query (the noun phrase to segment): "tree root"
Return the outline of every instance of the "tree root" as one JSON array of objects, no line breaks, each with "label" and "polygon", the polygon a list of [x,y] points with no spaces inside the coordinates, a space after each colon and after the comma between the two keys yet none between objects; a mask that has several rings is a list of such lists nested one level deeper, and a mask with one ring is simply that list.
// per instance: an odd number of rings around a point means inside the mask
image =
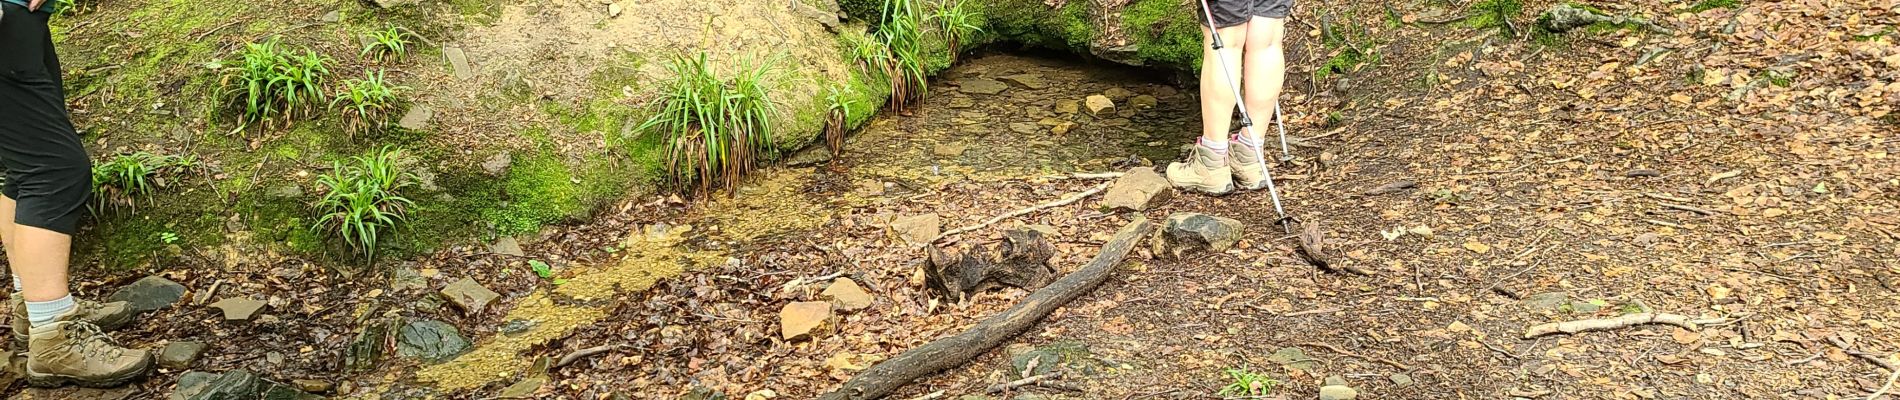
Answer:
[{"label": "tree root", "polygon": [[1698,330],[1700,325],[1721,323],[1731,321],[1727,318],[1718,318],[1693,320],[1688,317],[1676,314],[1647,312],[1627,314],[1608,318],[1586,319],[1536,325],[1528,327],[1521,338],[1529,339],[1557,333],[1573,334],[1583,332],[1609,330],[1647,324],[1668,324],[1691,330]]}]

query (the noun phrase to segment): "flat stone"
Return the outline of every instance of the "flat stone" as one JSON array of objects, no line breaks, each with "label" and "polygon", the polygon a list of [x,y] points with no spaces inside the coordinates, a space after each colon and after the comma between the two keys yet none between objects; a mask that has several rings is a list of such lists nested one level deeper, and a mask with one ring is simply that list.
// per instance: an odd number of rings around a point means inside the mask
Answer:
[{"label": "flat stone", "polygon": [[182,341],[169,343],[158,351],[155,358],[159,366],[166,369],[179,370],[187,368],[202,355],[207,346],[205,343],[197,342]]},{"label": "flat stone", "polygon": [[940,234],[941,226],[940,216],[935,213],[923,214],[899,217],[893,220],[890,224],[892,230],[900,240],[913,245],[925,244],[934,239]]},{"label": "flat stone", "polygon": [[381,8],[390,8],[409,5],[419,4],[421,0],[373,0],[374,4]]},{"label": "flat stone", "polygon": [[312,393],[325,393],[334,388],[334,384],[330,381],[313,379],[296,379],[291,382],[292,386],[302,391]]},{"label": "flat stone", "polygon": [[503,151],[491,156],[482,162],[481,166],[486,173],[493,176],[501,176],[505,174],[512,162],[511,152]]},{"label": "flat stone", "polygon": [[1392,381],[1394,385],[1402,387],[1412,385],[1415,381],[1409,374],[1403,373],[1393,373],[1387,377]]},{"label": "flat stone", "polygon": [[114,292],[107,300],[112,301],[125,301],[131,309],[140,312],[146,312],[164,308],[176,302],[182,298],[186,291],[185,287],[168,279],[156,275],[143,278]]},{"label": "flat stone", "polygon": [[1063,135],[1068,133],[1073,130],[1076,125],[1076,123],[1068,121],[1064,121],[1050,128],[1051,133],[1057,135]]},{"label": "flat stone", "polygon": [[1268,361],[1293,369],[1311,373],[1316,366],[1316,360],[1305,354],[1302,349],[1295,347],[1283,347],[1278,349],[1268,357]]},{"label": "flat stone", "polygon": [[780,317],[782,338],[788,341],[792,341],[813,338],[824,331],[831,319],[831,302],[793,302],[788,304],[781,310]]},{"label": "flat stone", "polygon": [[453,326],[441,321],[431,320],[418,320],[405,325],[399,330],[397,345],[398,354],[404,357],[416,358],[431,362],[442,362],[453,358],[471,349],[470,342]]},{"label": "flat stone", "polygon": [[263,379],[248,371],[240,369],[214,375],[201,372],[188,372],[185,377],[180,377],[180,384],[172,393],[171,398],[183,400],[220,400],[243,399],[284,400],[305,400],[322,399],[322,397],[304,392],[293,387]]},{"label": "flat stone", "polygon": [[339,10],[332,10],[320,16],[319,21],[326,23],[333,23],[341,21],[341,14]]},{"label": "flat stone", "polygon": [[392,270],[389,287],[391,291],[402,292],[426,288],[428,283],[426,279],[421,276],[419,272],[412,268],[404,267],[400,267]]},{"label": "flat stone", "polygon": [[873,301],[873,296],[868,293],[851,278],[841,278],[833,281],[820,295],[833,303],[834,308],[846,311],[855,311],[869,307]]},{"label": "flat stone", "polygon": [[440,292],[441,296],[468,314],[479,314],[492,302],[501,296],[470,278],[465,278],[445,286]]},{"label": "flat stone", "polygon": [[1111,99],[1118,101],[1126,99],[1130,97],[1132,93],[1124,88],[1114,87],[1103,91],[1103,95]]},{"label": "flat stone", "polygon": [[1154,96],[1146,95],[1138,95],[1129,100],[1130,107],[1137,110],[1149,109],[1154,107],[1158,104],[1158,100]]},{"label": "flat stone", "polygon": [[1330,375],[1325,377],[1323,381],[1323,386],[1345,386],[1349,383],[1342,377],[1338,375]]},{"label": "flat stone", "polygon": [[1040,375],[1054,372],[1061,363],[1061,357],[1058,353],[1042,348],[1033,348],[1010,356],[1010,373],[1015,377]]},{"label": "flat stone", "polygon": [[1049,85],[1042,74],[1029,73],[1002,76],[1000,79],[1018,84],[1031,89],[1043,89],[1049,87]]},{"label": "flat stone", "polygon": [[249,321],[267,304],[263,301],[247,297],[229,297],[213,303],[208,306],[219,309],[223,311],[224,319],[228,321]]},{"label": "flat stone", "polygon": [[1057,102],[1054,108],[1056,113],[1061,114],[1074,114],[1079,112],[1081,106],[1080,102],[1072,100],[1066,100]]},{"label": "flat stone", "polygon": [[416,104],[411,106],[399,120],[398,126],[404,129],[415,131],[425,130],[428,126],[428,122],[432,119],[434,112],[430,107],[420,104]]},{"label": "flat stone", "polygon": [[1233,219],[1189,212],[1173,213],[1168,216],[1162,229],[1156,231],[1152,246],[1155,254],[1170,254],[1176,257],[1181,257],[1190,251],[1203,250],[1210,252],[1221,252],[1230,248],[1239,241],[1243,230],[1242,222]]},{"label": "flat stone", "polygon": [[519,244],[518,240],[510,236],[503,236],[494,243],[489,246],[491,253],[507,255],[518,257],[524,257],[525,253]]},{"label": "flat stone", "polygon": [[474,73],[472,69],[468,57],[461,47],[449,46],[442,49],[445,57],[452,66],[454,75],[458,79],[470,79],[474,77]]},{"label": "flat stone", "polygon": [[1520,302],[1527,307],[1536,310],[1554,311],[1558,309],[1569,302],[1570,296],[1567,292],[1560,292],[1549,292],[1539,293],[1524,297]]},{"label": "flat stone", "polygon": [[1342,385],[1328,385],[1320,388],[1318,395],[1318,399],[1323,400],[1352,400],[1356,399],[1358,394],[1356,390],[1350,387]]},{"label": "flat stone", "polygon": [[978,77],[966,78],[958,81],[959,91],[970,94],[975,94],[992,95],[1000,93],[1008,89],[1008,85],[1000,81]]},{"label": "flat stone", "polygon": [[1041,131],[1041,127],[1037,124],[1024,122],[1013,122],[1009,124],[1009,129],[1013,132],[1021,134],[1036,134]]},{"label": "flat stone", "polygon": [[1130,169],[1112,185],[1099,204],[1102,208],[1117,211],[1143,211],[1155,205],[1167,202],[1173,195],[1173,187],[1166,178],[1151,168],[1135,167]]},{"label": "flat stone", "polygon": [[1085,98],[1084,105],[1092,115],[1103,115],[1111,113],[1115,110],[1115,104],[1109,97],[1102,95],[1092,95]]},{"label": "flat stone", "polygon": [[543,376],[535,376],[523,379],[503,389],[499,394],[498,398],[531,398],[536,391],[547,383],[547,378]]},{"label": "flat stone", "polygon": [[939,157],[953,157],[960,156],[970,146],[960,143],[940,143],[933,146],[933,154]]}]

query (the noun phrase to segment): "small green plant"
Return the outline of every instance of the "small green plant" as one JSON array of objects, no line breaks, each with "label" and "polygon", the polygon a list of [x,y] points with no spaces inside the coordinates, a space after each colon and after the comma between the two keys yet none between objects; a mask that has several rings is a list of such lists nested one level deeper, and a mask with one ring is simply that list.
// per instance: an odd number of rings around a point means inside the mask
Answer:
[{"label": "small green plant", "polygon": [[324,188],[323,196],[314,206],[319,215],[317,224],[313,228],[317,233],[341,238],[347,246],[373,261],[377,242],[381,233],[393,228],[405,220],[407,211],[414,203],[402,195],[403,190],[414,185],[417,178],[414,173],[402,170],[397,164],[404,152],[392,147],[383,147],[364,155],[352,157],[347,163],[340,161],[334,163],[331,171],[317,178],[318,184]]},{"label": "small green plant", "polygon": [[1465,19],[1465,23],[1468,27],[1479,30],[1498,28],[1501,34],[1508,36],[1515,36],[1518,28],[1512,23],[1512,19],[1522,10],[1522,3],[1517,0],[1483,0],[1471,4],[1469,16]]},{"label": "small green plant", "polygon": [[1686,13],[1697,13],[1718,8],[1738,8],[1742,5],[1740,0],[1702,0],[1688,8],[1680,11]]},{"label": "small green plant", "polygon": [[637,128],[641,132],[658,131],[667,145],[667,170],[673,186],[680,189],[691,187],[702,193],[714,187],[736,185],[739,179],[756,167],[758,159],[772,151],[773,123],[779,111],[766,90],[774,62],[755,63],[750,60],[740,62],[739,75],[730,80],[723,79],[714,72],[706,54],[702,52],[695,57],[678,56],[667,66],[676,79],[665,87],[653,105],[656,113]]},{"label": "small green plant", "polygon": [[311,50],[296,52],[286,49],[275,37],[265,42],[248,44],[240,53],[238,65],[226,68],[220,83],[219,97],[229,106],[241,110],[240,122],[246,125],[256,122],[270,123],[280,119],[287,122],[292,118],[305,116],[324,106],[325,94],[322,87],[329,72],[326,66],[327,59]]},{"label": "small green plant", "polygon": [[846,132],[846,122],[848,109],[855,105],[856,101],[850,95],[842,85],[835,85],[827,88],[827,93],[825,98],[827,105],[827,110],[824,136],[828,148],[834,157],[841,154]]},{"label": "small green plant", "polygon": [[982,31],[981,26],[985,20],[978,7],[970,5],[963,0],[939,0],[928,19],[937,22],[939,31],[943,35],[950,53],[953,59],[960,53],[960,45],[972,35]]},{"label": "small green plant", "polygon": [[167,245],[177,244],[181,239],[179,235],[173,232],[166,231],[155,234],[155,238],[160,244]]},{"label": "small green plant", "polygon": [[1279,382],[1263,374],[1255,373],[1244,367],[1228,369],[1224,371],[1233,382],[1223,387],[1216,395],[1224,397],[1242,397],[1270,395],[1273,389]]},{"label": "small green plant", "polygon": [[886,0],[884,7],[885,20],[878,27],[875,34],[877,39],[890,54],[889,61],[884,75],[891,85],[890,103],[895,110],[907,110],[910,105],[924,96],[928,89],[926,59],[928,55],[925,42],[923,18],[914,7],[914,0]]},{"label": "small green plant", "polygon": [[411,35],[404,29],[392,26],[384,30],[378,31],[373,31],[368,34],[370,41],[361,51],[360,56],[379,61],[399,61],[407,57],[408,39]]},{"label": "small green plant", "polygon": [[135,205],[137,198],[152,194],[156,185],[157,177],[162,171],[187,168],[196,165],[195,158],[170,155],[160,155],[142,151],[134,153],[116,156],[104,162],[94,165],[92,169],[92,191],[97,202],[96,209],[102,209],[109,205]]},{"label": "small green plant", "polygon": [[367,72],[364,79],[349,79],[344,82],[345,91],[331,101],[330,107],[342,106],[342,116],[352,135],[376,131],[384,126],[400,104],[396,95],[397,91],[407,91],[408,87],[388,85],[384,78],[384,72],[379,70],[375,72]]},{"label": "small green plant", "polygon": [[553,285],[561,285],[567,282],[565,278],[556,278],[551,266],[545,262],[538,260],[530,260],[529,264],[533,272],[542,279],[549,279]]},{"label": "small green plant", "polygon": [[1376,46],[1369,30],[1349,13],[1340,24],[1330,24],[1321,33],[1321,40],[1325,47],[1331,50],[1333,54],[1319,67],[1314,70],[1314,79],[1323,80],[1337,74],[1343,74],[1358,71],[1362,65],[1379,62],[1380,56],[1371,49]]},{"label": "small green plant", "polygon": [[1787,88],[1791,86],[1794,76],[1793,72],[1770,69],[1763,71],[1762,78],[1767,80],[1771,84],[1778,87]]}]

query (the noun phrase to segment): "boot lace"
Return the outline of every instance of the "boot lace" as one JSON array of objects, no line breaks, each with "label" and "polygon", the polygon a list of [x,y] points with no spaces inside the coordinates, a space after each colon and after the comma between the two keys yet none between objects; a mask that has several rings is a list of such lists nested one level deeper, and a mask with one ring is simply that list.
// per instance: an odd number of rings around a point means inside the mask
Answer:
[{"label": "boot lace", "polygon": [[65,328],[68,335],[68,346],[83,356],[92,356],[99,355],[116,356],[120,347],[117,342],[96,325],[80,321],[68,322]]}]

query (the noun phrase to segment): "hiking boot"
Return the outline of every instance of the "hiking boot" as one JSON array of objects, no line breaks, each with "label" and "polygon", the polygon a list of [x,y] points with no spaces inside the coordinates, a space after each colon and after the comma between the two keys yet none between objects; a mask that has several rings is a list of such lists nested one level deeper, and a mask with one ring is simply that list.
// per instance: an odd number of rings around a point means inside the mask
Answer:
[{"label": "hiking boot", "polygon": [[149,352],[125,348],[118,345],[97,326],[79,319],[80,315],[76,309],[46,325],[34,329],[30,335],[28,357],[23,373],[29,385],[39,387],[57,387],[69,384],[92,388],[106,388],[119,386],[144,376],[152,369],[153,358]]},{"label": "hiking boot", "polygon": [[1227,161],[1232,170],[1233,181],[1236,187],[1241,190],[1256,190],[1265,188],[1267,183],[1263,156],[1261,151],[1253,147],[1241,144],[1237,137],[1230,141],[1230,153]]},{"label": "hiking boot", "polygon": [[1171,163],[1166,170],[1166,176],[1170,183],[1176,187],[1214,195],[1225,195],[1233,190],[1232,168],[1211,149],[1200,145],[1195,145],[1193,154],[1188,161]]},{"label": "hiking boot", "polygon": [[[113,331],[126,325],[137,315],[130,307],[128,303],[121,301],[103,303],[75,298],[79,321],[88,322],[106,331]],[[23,297],[16,293],[11,296],[10,303],[12,309],[10,321],[13,339],[13,352],[24,352],[27,347],[30,324]]]}]

